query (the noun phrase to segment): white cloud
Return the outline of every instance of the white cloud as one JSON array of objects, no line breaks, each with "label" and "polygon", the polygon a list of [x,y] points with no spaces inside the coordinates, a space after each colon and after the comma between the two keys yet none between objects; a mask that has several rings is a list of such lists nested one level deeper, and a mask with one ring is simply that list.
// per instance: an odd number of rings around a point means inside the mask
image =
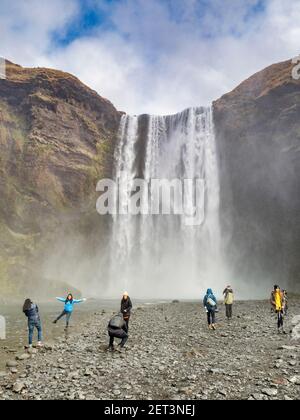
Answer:
[{"label": "white cloud", "polygon": [[[21,8],[20,14],[15,21],[10,11],[0,17],[2,39],[4,47],[0,53],[5,53],[21,64],[32,65],[46,65],[71,72],[111,101],[120,109],[132,113],[173,113],[190,106],[205,105],[233,88],[250,75],[268,65],[297,55],[299,51],[300,27],[300,1],[268,0],[264,13],[249,16],[247,6],[256,4],[257,0],[236,1],[214,0],[209,2],[210,8],[198,8],[203,3],[196,0],[175,0],[163,2],[156,0],[125,0],[109,10],[116,30],[99,30],[89,37],[78,38],[69,45],[51,48],[51,31],[62,30],[78,12],[78,5],[76,0],[55,0],[49,3],[33,0],[27,1],[36,6],[34,15]],[[15,30],[14,24],[26,23],[19,30]],[[71,7],[60,7],[67,2]]]},{"label": "white cloud", "polygon": [[58,31],[63,32],[66,24],[72,20],[79,12],[78,0],[12,0],[1,0],[0,7],[0,55],[17,63],[29,66],[39,66],[42,55],[47,55],[51,49],[52,35],[54,31]]}]

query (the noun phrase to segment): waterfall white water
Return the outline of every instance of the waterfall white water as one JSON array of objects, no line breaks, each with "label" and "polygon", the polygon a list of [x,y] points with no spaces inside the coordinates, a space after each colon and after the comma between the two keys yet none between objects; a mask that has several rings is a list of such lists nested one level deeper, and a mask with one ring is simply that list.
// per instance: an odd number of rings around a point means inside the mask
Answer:
[{"label": "waterfall white water", "polygon": [[[115,176],[123,186],[119,196],[124,198],[132,188],[135,178],[141,177],[150,185],[152,179],[188,179],[192,180],[201,179],[205,187],[204,218],[202,225],[187,226],[185,215],[142,215],[118,214],[113,217],[112,234],[110,248],[110,263],[109,272],[111,291],[118,289],[129,289],[131,294],[140,297],[183,297],[188,298],[195,297],[195,293],[201,295],[204,288],[216,283],[221,263],[219,213],[219,187],[218,170],[212,112],[211,108],[192,108],[172,116],[123,116],[120,125],[119,142],[115,154]],[[185,213],[190,214],[194,208],[194,191],[187,187],[184,191]],[[142,199],[153,201],[153,196],[146,191]]]}]

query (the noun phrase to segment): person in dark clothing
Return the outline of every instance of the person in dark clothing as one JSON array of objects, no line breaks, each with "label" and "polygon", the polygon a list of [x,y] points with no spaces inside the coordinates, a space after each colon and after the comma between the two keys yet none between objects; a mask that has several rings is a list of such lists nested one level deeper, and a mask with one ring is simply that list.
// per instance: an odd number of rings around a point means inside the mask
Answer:
[{"label": "person in dark clothing", "polygon": [[30,349],[32,347],[34,330],[36,327],[38,334],[38,342],[37,344],[40,348],[42,345],[42,326],[39,311],[38,306],[31,301],[30,299],[26,299],[24,304],[23,307],[23,312],[28,319],[29,344]]},{"label": "person in dark clothing", "polygon": [[116,338],[121,339],[121,341],[119,345],[121,349],[124,348],[125,345],[128,339],[128,333],[126,323],[125,321],[122,313],[118,313],[120,314],[114,316],[110,321],[108,325],[108,332],[110,339],[109,346],[108,350],[113,351],[114,351],[114,339]]},{"label": "person in dark clothing", "polygon": [[127,332],[128,334],[129,328],[129,322],[131,314],[132,306],[132,302],[127,292],[124,292],[123,297],[121,303],[121,313],[123,314],[124,320],[126,324]]},{"label": "person in dark clothing", "polygon": [[215,327],[216,321],[216,316],[215,316],[217,309],[217,300],[213,293],[212,289],[208,289],[206,294],[203,300],[203,304],[206,310],[207,314],[207,318],[209,329],[211,329],[215,330],[217,328]]}]

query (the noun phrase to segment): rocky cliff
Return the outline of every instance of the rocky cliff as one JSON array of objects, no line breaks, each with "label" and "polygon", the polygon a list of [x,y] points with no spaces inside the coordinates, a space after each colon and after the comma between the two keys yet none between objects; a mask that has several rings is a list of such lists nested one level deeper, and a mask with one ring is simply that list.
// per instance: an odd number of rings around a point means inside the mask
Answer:
[{"label": "rocky cliff", "polygon": [[58,233],[63,236],[69,231],[82,233],[82,240],[89,230],[93,229],[91,219],[95,217],[96,183],[103,176],[109,175],[111,171],[113,152],[119,124],[120,114],[111,103],[87,87],[72,75],[57,71],[42,68],[28,69],[6,62],[7,80],[0,80],[0,230],[1,234],[0,251],[0,281],[3,290],[14,292],[36,275],[36,267],[37,255],[48,247]]},{"label": "rocky cliff", "polygon": [[223,233],[227,239],[225,251],[230,261],[230,265],[235,268],[236,279],[242,276],[252,281],[263,282],[268,280],[291,286],[300,285],[300,127],[300,81],[292,78],[292,62],[289,61],[273,65],[251,77],[231,92],[214,103],[214,114],[220,163],[221,197],[222,206],[221,213]]},{"label": "rocky cliff", "polygon": [[[95,190],[97,181],[104,176],[111,176],[113,154],[121,115],[112,104],[84,85],[72,75],[49,69],[26,69],[7,62],[7,80],[0,80],[0,283],[3,294],[32,291],[33,285],[40,284],[46,292],[50,289],[52,281],[71,282],[73,287],[79,259],[84,263],[78,277],[89,282],[99,262],[99,244],[106,244],[109,232],[105,219],[99,217],[94,209],[97,198]],[[274,65],[253,76],[213,104],[220,168],[221,192],[221,218],[226,258],[233,270],[233,281],[238,281],[240,277],[252,282],[277,282],[294,287],[299,284],[300,260],[300,185],[299,181],[300,135],[300,82],[292,79],[292,65],[290,61]],[[54,265],[55,279],[50,273]],[[94,269],[87,274],[92,263]]]}]

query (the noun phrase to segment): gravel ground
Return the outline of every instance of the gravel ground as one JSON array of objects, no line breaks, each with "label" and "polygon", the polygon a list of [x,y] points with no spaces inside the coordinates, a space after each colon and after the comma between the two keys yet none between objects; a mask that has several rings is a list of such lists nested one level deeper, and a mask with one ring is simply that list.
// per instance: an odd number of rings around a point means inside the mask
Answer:
[{"label": "gravel ground", "polygon": [[130,338],[124,351],[107,352],[108,337],[106,329],[111,313],[103,311],[92,315],[89,320],[82,325],[81,333],[71,333],[53,343],[49,343],[40,351],[33,350],[33,354],[24,353],[17,356],[20,360],[11,360],[6,372],[0,372],[0,399],[21,399],[25,400],[54,399],[146,399],[198,400],[205,399],[266,399],[294,400],[300,398],[300,341],[292,340],[292,319],[300,313],[300,299],[290,299],[290,312],[285,321],[285,334],[278,334],[274,317],[267,302],[237,302],[234,307],[234,318],[230,323],[224,318],[224,307],[219,308],[217,331],[211,331],[207,329],[205,313],[200,304],[194,303],[173,303],[137,308],[132,317],[130,325]]}]

